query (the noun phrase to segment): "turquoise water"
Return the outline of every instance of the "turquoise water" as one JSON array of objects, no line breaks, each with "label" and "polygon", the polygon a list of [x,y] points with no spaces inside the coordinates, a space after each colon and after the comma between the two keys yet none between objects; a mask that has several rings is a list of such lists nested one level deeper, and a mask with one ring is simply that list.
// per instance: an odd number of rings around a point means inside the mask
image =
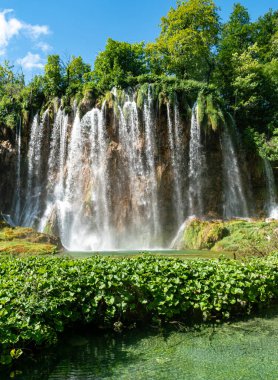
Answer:
[{"label": "turquoise water", "polygon": [[33,380],[98,380],[102,379],[143,380],[149,379],[160,380],[170,380],[174,379],[183,380],[254,380],[258,379],[269,380],[278,380],[278,307],[273,310],[269,311],[263,316],[244,321],[214,326],[210,325],[198,327],[187,327],[174,323],[163,329],[145,329],[139,328],[120,333],[97,331],[85,331],[73,334],[67,333],[65,340],[50,351],[42,353],[26,363],[19,366],[12,374],[16,379]]}]

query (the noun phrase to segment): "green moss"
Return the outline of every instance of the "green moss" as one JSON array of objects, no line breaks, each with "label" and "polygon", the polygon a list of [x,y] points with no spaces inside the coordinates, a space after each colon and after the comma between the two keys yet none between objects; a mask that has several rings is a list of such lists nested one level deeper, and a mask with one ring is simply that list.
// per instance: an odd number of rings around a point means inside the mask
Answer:
[{"label": "green moss", "polygon": [[185,231],[184,236],[185,247],[191,249],[211,249],[217,241],[218,241],[228,234],[228,231],[225,226],[224,223],[217,221],[210,222],[206,221],[202,221],[195,219],[188,226]]},{"label": "green moss", "polygon": [[264,255],[277,250],[278,251],[278,221],[268,222],[260,220],[256,221],[234,220],[222,222],[220,221],[203,221],[196,219],[190,222],[187,227],[184,234],[184,242],[183,249],[210,249],[215,251],[236,252],[240,253]]},{"label": "green moss", "polygon": [[18,257],[32,256],[51,255],[57,253],[57,247],[51,244],[38,243],[34,243],[22,240],[0,241],[0,256],[6,255],[10,255]]},{"label": "green moss", "polygon": [[13,228],[9,227],[5,224],[2,224],[2,229],[0,225],[0,255],[10,254],[15,256],[36,255],[45,255],[52,254],[56,253],[61,246],[59,239],[55,237],[37,232],[30,228],[23,227],[19,227]]}]

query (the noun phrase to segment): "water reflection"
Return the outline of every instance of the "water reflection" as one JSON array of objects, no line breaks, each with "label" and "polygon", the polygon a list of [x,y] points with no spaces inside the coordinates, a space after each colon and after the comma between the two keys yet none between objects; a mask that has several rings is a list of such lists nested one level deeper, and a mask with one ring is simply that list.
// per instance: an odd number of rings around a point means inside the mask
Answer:
[{"label": "water reflection", "polygon": [[164,329],[141,329],[131,330],[121,334],[110,332],[81,331],[75,334],[68,334],[62,343],[58,345],[49,352],[38,355],[27,363],[23,363],[14,370],[23,372],[13,373],[16,379],[31,380],[60,380],[133,379],[138,380],[143,379],[166,380],[175,379],[205,380],[246,379],[250,380],[263,379],[277,379],[278,367],[278,307],[249,320],[216,326],[210,325],[196,328],[174,324]]}]

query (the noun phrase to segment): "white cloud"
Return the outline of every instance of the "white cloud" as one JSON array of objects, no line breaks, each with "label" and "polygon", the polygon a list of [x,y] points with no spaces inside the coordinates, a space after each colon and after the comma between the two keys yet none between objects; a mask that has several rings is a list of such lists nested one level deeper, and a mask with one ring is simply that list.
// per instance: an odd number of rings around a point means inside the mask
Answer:
[{"label": "white cloud", "polygon": [[34,68],[41,69],[45,66],[44,65],[42,61],[42,59],[39,54],[33,54],[30,52],[28,52],[26,56],[22,58],[17,60],[17,63],[23,67],[25,69],[26,69],[30,70]]},{"label": "white cloud", "polygon": [[36,46],[40,49],[45,53],[50,52],[48,51],[52,50],[52,46],[51,46],[48,44],[44,42],[39,42]]},{"label": "white cloud", "polygon": [[41,35],[45,35],[49,34],[49,30],[48,26],[44,25],[40,26],[41,25],[37,25],[23,24],[23,28],[31,37],[35,39],[41,36]]},{"label": "white cloud", "polygon": [[6,9],[0,13],[0,55],[5,54],[6,49],[11,39],[16,36],[22,33],[33,39],[40,37],[41,35],[45,35],[49,34],[49,30],[48,26],[44,25],[32,25],[21,21],[14,17],[7,18],[7,15],[14,11],[11,9]]}]

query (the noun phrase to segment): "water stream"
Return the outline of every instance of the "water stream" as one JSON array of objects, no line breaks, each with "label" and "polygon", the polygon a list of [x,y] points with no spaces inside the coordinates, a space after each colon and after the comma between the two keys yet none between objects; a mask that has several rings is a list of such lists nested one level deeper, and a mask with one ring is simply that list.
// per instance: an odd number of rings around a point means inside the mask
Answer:
[{"label": "water stream", "polygon": [[48,115],[48,110],[46,110],[40,119],[38,113],[34,118],[31,127],[29,146],[28,153],[28,162],[27,185],[25,201],[24,207],[22,213],[21,220],[21,224],[25,226],[33,226],[38,220],[41,204],[42,182],[42,174],[41,170],[42,158],[42,148],[44,132],[46,122]]},{"label": "water stream", "polygon": [[242,174],[239,163],[237,154],[231,133],[226,125],[223,131],[221,140],[222,144],[223,170],[224,188],[223,215],[224,218],[229,219],[233,217],[246,217],[250,216],[247,203],[247,196],[246,196],[243,184]]},{"label": "water stream", "polygon": [[203,180],[205,175],[206,169],[206,165],[202,142],[202,138],[201,127],[198,118],[198,109],[196,102],[192,110],[190,133],[189,156],[189,188],[188,192],[189,210],[189,216],[194,216],[200,217],[204,215],[203,192]]},{"label": "water stream", "polygon": [[271,165],[268,160],[265,159],[263,160],[266,179],[267,191],[266,210],[269,218],[271,218],[278,219],[278,210],[277,197],[277,193],[274,175],[273,176],[273,171]]},{"label": "water stream", "polygon": [[21,146],[22,132],[21,117],[17,128],[16,137],[17,154],[16,171],[16,187],[14,195],[14,222],[17,226],[20,222],[21,206]]}]

